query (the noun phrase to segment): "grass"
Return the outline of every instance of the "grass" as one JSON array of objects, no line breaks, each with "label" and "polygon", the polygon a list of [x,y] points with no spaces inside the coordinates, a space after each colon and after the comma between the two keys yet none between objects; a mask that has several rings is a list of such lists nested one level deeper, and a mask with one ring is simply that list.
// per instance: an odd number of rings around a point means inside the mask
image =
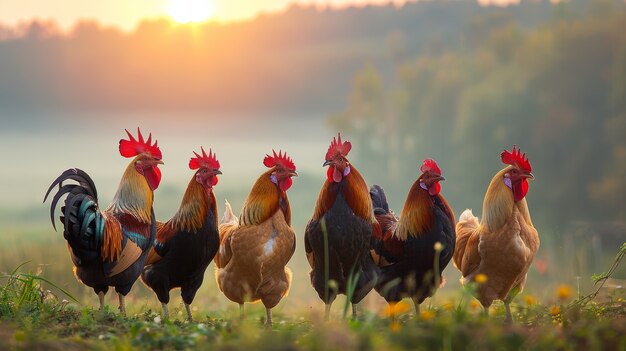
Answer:
[{"label": "grass", "polygon": [[0,281],[0,349],[56,349],[60,350],[89,349],[103,350],[204,349],[229,350],[243,349],[276,350],[492,350],[626,350],[626,297],[621,289],[607,289],[606,284],[626,254],[626,243],[621,248],[610,270],[596,277],[596,286],[587,295],[577,294],[574,287],[564,284],[557,287],[552,297],[539,301],[527,291],[518,297],[513,303],[515,324],[509,326],[504,323],[504,309],[502,304],[497,304],[486,314],[466,290],[442,304],[436,305],[427,301],[418,316],[413,315],[407,301],[381,311],[364,311],[357,320],[344,320],[337,315],[328,323],[323,322],[321,314],[302,311],[298,313],[276,313],[273,330],[266,330],[262,323],[264,315],[262,310],[249,309],[246,317],[242,322],[228,310],[196,312],[196,323],[184,323],[182,314],[177,320],[162,321],[159,309],[145,308],[137,313],[125,317],[118,314],[114,307],[108,307],[102,312],[80,305],[68,292],[48,281],[40,270],[35,272],[21,272],[23,265],[4,275]]}]

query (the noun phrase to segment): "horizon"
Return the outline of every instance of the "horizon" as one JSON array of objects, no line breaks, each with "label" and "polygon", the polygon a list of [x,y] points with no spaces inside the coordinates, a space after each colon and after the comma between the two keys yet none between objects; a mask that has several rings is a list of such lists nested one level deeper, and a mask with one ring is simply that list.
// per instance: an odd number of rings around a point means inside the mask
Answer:
[{"label": "horizon", "polygon": [[[314,0],[303,1],[285,0],[273,1],[271,5],[262,0],[255,0],[254,4],[220,0],[139,0],[130,5],[122,1],[108,2],[108,6],[86,6],[78,0],[61,0],[65,5],[52,4],[38,0],[28,0],[18,3],[0,0],[0,29],[18,29],[35,22],[52,24],[62,33],[70,32],[82,23],[94,22],[103,27],[116,29],[125,32],[134,32],[142,22],[164,19],[180,25],[200,25],[210,23],[226,24],[249,21],[265,15],[280,15],[295,7],[315,8],[320,11],[337,10],[370,6],[392,6],[401,7],[408,3],[430,2],[423,0]],[[521,0],[475,0],[480,6],[505,6],[519,4]],[[186,6],[198,6],[202,9],[180,8]],[[545,0],[554,3],[560,0]]]}]

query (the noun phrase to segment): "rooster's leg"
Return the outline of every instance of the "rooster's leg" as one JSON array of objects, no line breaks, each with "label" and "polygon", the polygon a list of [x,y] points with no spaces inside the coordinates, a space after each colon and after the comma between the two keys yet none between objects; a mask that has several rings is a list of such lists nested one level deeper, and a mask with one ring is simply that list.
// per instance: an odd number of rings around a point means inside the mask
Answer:
[{"label": "rooster's leg", "polygon": [[357,304],[353,303],[352,304],[352,319],[355,320],[357,319]]},{"label": "rooster's leg", "polygon": [[188,319],[189,322],[193,322],[193,320],[191,312],[190,305],[186,303],[185,302],[185,307]]},{"label": "rooster's leg", "polygon": [[123,294],[118,293],[119,303],[119,309],[121,314],[126,315],[125,302],[125,298]]},{"label": "rooster's leg", "polygon": [[169,319],[169,312],[168,307],[166,303],[162,303],[162,306],[164,315],[164,319]]},{"label": "rooster's leg", "polygon": [[273,327],[272,326],[272,315],[271,310],[270,308],[266,308],[267,319],[266,320],[266,326],[269,328]]},{"label": "rooster's leg", "polygon": [[325,314],[324,319],[325,321],[329,321],[330,315],[331,304],[329,303],[328,302],[325,306]]},{"label": "rooster's leg", "polygon": [[104,301],[105,293],[101,291],[102,292],[98,292],[99,304],[99,311],[103,311],[104,309]]},{"label": "rooster's leg", "polygon": [[244,318],[244,305],[242,302],[240,305],[239,303],[240,316],[240,320],[243,320]]},{"label": "rooster's leg", "polygon": [[510,324],[512,323],[512,316],[510,306],[510,302],[506,301],[504,301],[505,310],[506,312],[505,323]]}]

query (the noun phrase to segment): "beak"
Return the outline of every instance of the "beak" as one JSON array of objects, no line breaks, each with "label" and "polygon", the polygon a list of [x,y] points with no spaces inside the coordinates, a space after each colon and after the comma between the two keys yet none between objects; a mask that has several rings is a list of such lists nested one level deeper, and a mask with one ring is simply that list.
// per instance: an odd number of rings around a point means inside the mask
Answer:
[{"label": "beak", "polygon": [[295,171],[291,171],[288,173],[290,177],[297,177],[298,175]]},{"label": "beak", "polygon": [[529,173],[522,175],[524,178],[527,178],[531,180],[534,180],[535,178],[533,174],[529,172]]},{"label": "beak", "polygon": [[328,166],[332,164],[332,160],[326,160],[323,165],[323,167]]},{"label": "beak", "polygon": [[165,163],[161,160],[155,160],[155,162],[153,163],[162,165]]},{"label": "beak", "polygon": [[445,181],[445,178],[442,176],[440,176],[436,179],[439,181]]},{"label": "beak", "polygon": [[224,174],[219,170],[220,169],[214,171],[215,176],[216,175],[219,175]]}]

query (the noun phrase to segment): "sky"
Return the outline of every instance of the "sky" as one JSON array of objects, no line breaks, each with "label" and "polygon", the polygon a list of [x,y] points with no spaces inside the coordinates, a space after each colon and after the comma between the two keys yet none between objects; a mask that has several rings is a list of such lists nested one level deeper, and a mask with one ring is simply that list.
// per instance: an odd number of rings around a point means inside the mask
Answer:
[{"label": "sky", "polygon": [[295,3],[338,7],[351,5],[378,4],[385,4],[391,1],[399,5],[407,0],[306,0],[302,1],[286,0],[131,0],[116,0],[98,1],[76,0],[0,0],[0,24],[11,26],[34,19],[53,20],[59,24],[62,29],[69,29],[78,21],[87,19],[96,20],[105,25],[118,27],[124,30],[132,30],[138,22],[145,18],[168,17],[179,17],[183,22],[190,19],[203,20],[231,21],[251,18],[262,12],[278,12]]}]

